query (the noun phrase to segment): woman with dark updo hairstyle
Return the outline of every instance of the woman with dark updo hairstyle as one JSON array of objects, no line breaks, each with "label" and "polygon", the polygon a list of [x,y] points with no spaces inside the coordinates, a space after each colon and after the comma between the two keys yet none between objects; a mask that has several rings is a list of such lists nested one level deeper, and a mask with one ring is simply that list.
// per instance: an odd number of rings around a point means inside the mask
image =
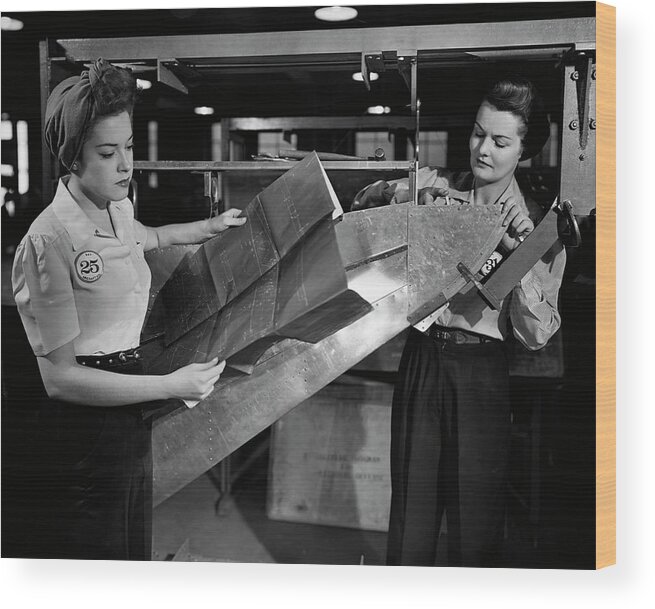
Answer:
[{"label": "woman with dark updo hairstyle", "polygon": [[27,499],[16,528],[6,527],[15,543],[3,538],[3,554],[24,557],[149,560],[151,553],[151,486],[150,429],[146,414],[168,399],[184,400],[189,407],[208,396],[223,370],[224,362],[194,363],[162,376],[145,375],[138,345],[148,303],[151,277],[143,252],[168,245],[202,242],[231,227],[243,225],[238,208],[202,221],[148,228],[134,218],[133,204],[127,197],[133,169],[132,117],[137,85],[131,72],[100,59],[79,76],[68,78],[52,89],[45,113],[45,142],[69,174],[60,179],[53,202],[37,217],[16,251],[12,279],[14,296],[48,396],[41,404],[35,404],[29,452],[35,455]]},{"label": "woman with dark updo hairstyle", "polygon": [[[541,349],[561,326],[557,303],[565,262],[565,253],[559,242],[527,273],[504,300],[499,311],[487,307],[474,291],[459,295],[411,329],[400,364],[392,405],[391,456],[392,496],[387,559],[389,565],[435,565],[440,528],[445,515],[447,527],[447,564],[451,566],[500,566],[507,488],[510,422],[509,375],[505,342],[511,335],[530,350]],[[534,228],[542,214],[537,204],[525,199],[513,175],[520,161],[536,156],[549,138],[549,122],[535,86],[525,78],[509,77],[495,82],[486,92],[479,107],[469,140],[471,170],[458,175],[440,168],[421,168],[416,179],[420,205],[502,205],[506,230],[494,254],[494,259],[508,256]],[[377,182],[360,191],[356,199],[354,209],[406,202],[410,199],[407,179],[390,182]]]}]

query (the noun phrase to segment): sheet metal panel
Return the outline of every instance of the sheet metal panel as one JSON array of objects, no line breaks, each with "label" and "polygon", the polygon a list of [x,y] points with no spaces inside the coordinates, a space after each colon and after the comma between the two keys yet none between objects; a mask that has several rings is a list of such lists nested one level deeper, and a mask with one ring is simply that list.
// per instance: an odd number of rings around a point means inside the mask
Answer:
[{"label": "sheet metal panel", "polygon": [[366,261],[407,246],[407,221],[410,204],[402,204],[346,213],[343,220],[335,226],[338,245],[344,265],[347,269],[355,267]]},{"label": "sheet metal panel", "polygon": [[[160,502],[218,463],[237,448],[270,425],[284,414],[356,364],[409,326],[408,317],[425,307],[423,299],[443,292],[450,293],[463,282],[454,268],[463,258],[476,272],[496,245],[502,233],[499,210],[484,206],[443,210],[433,206],[417,208],[409,203],[346,214],[336,226],[336,239],[347,275],[348,287],[372,304],[372,311],[315,344],[288,339],[262,347],[263,354],[249,376],[224,373],[211,396],[192,409],[174,408],[154,421],[153,450],[156,504]],[[171,249],[165,251],[160,266],[157,253],[151,256],[154,291],[159,288],[174,269],[176,257]],[[214,340],[202,326],[196,328],[198,345]],[[145,355],[163,348],[159,338],[144,347]]]},{"label": "sheet metal panel", "polygon": [[193,409],[180,411],[155,422],[153,429],[154,501],[156,505],[214,466],[244,443],[269,426],[287,412],[336,378],[406,327],[407,291],[405,287],[376,302],[372,312],[317,344],[294,342],[263,365],[255,367],[253,374],[233,382],[213,394]]},{"label": "sheet metal panel", "polygon": [[239,368],[247,363],[246,353],[255,360],[273,341],[267,337],[284,336],[315,342],[369,311],[369,305],[354,293],[347,291],[347,281],[336,240],[333,217],[341,217],[342,212],[315,152],[306,158],[260,192],[241,213],[249,220],[242,229],[228,231],[204,243],[195,253],[184,257],[161,290],[153,309],[159,312],[148,320],[148,333],[157,334],[152,321],[164,319],[165,350],[157,355],[151,353],[147,373],[163,374],[194,361],[205,361],[216,356],[231,363],[231,357],[238,353]]},{"label": "sheet metal panel", "polygon": [[409,314],[411,323],[415,323],[424,318],[450,299],[465,286],[466,281],[456,268],[461,261],[474,273],[478,271],[500,241],[505,229],[502,225],[501,205],[474,206],[440,205],[436,206],[411,206],[409,213],[409,249],[408,253],[409,285]]}]

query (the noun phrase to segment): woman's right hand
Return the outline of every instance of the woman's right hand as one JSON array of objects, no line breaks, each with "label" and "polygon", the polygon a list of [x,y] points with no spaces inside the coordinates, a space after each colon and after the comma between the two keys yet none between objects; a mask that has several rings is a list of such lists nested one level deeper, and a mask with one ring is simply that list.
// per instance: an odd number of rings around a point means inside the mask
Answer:
[{"label": "woman's right hand", "polygon": [[167,375],[167,381],[169,390],[173,397],[189,401],[200,401],[209,396],[225,367],[225,361],[218,362],[218,358],[214,358],[206,363],[194,363],[183,367]]},{"label": "woman's right hand", "polygon": [[447,197],[449,194],[449,188],[444,188],[436,187],[426,187],[418,190],[418,205],[429,205],[433,203],[437,198],[442,197]]},{"label": "woman's right hand", "polygon": [[508,199],[502,203],[503,226],[506,227],[506,231],[501,240],[501,244],[508,252],[516,249],[535,228],[533,222],[514,196],[510,195]]}]

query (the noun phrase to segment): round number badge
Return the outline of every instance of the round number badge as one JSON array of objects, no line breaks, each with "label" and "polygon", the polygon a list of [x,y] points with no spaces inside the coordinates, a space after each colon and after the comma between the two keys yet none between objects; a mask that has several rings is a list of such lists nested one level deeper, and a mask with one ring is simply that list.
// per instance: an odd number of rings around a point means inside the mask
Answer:
[{"label": "round number badge", "polygon": [[104,270],[104,264],[100,254],[93,251],[83,251],[75,258],[75,266],[78,277],[83,281],[89,283],[97,281],[103,274]]}]

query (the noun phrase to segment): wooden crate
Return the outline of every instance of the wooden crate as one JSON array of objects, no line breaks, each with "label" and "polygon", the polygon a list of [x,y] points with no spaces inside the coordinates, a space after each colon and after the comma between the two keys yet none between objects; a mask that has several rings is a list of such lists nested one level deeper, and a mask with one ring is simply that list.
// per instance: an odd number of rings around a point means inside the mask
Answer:
[{"label": "wooden crate", "polygon": [[267,511],[271,519],[382,531],[388,528],[391,488],[389,466],[390,429],[392,386],[386,383],[358,380],[345,383],[343,377],[304,402],[275,423],[272,436]]}]

